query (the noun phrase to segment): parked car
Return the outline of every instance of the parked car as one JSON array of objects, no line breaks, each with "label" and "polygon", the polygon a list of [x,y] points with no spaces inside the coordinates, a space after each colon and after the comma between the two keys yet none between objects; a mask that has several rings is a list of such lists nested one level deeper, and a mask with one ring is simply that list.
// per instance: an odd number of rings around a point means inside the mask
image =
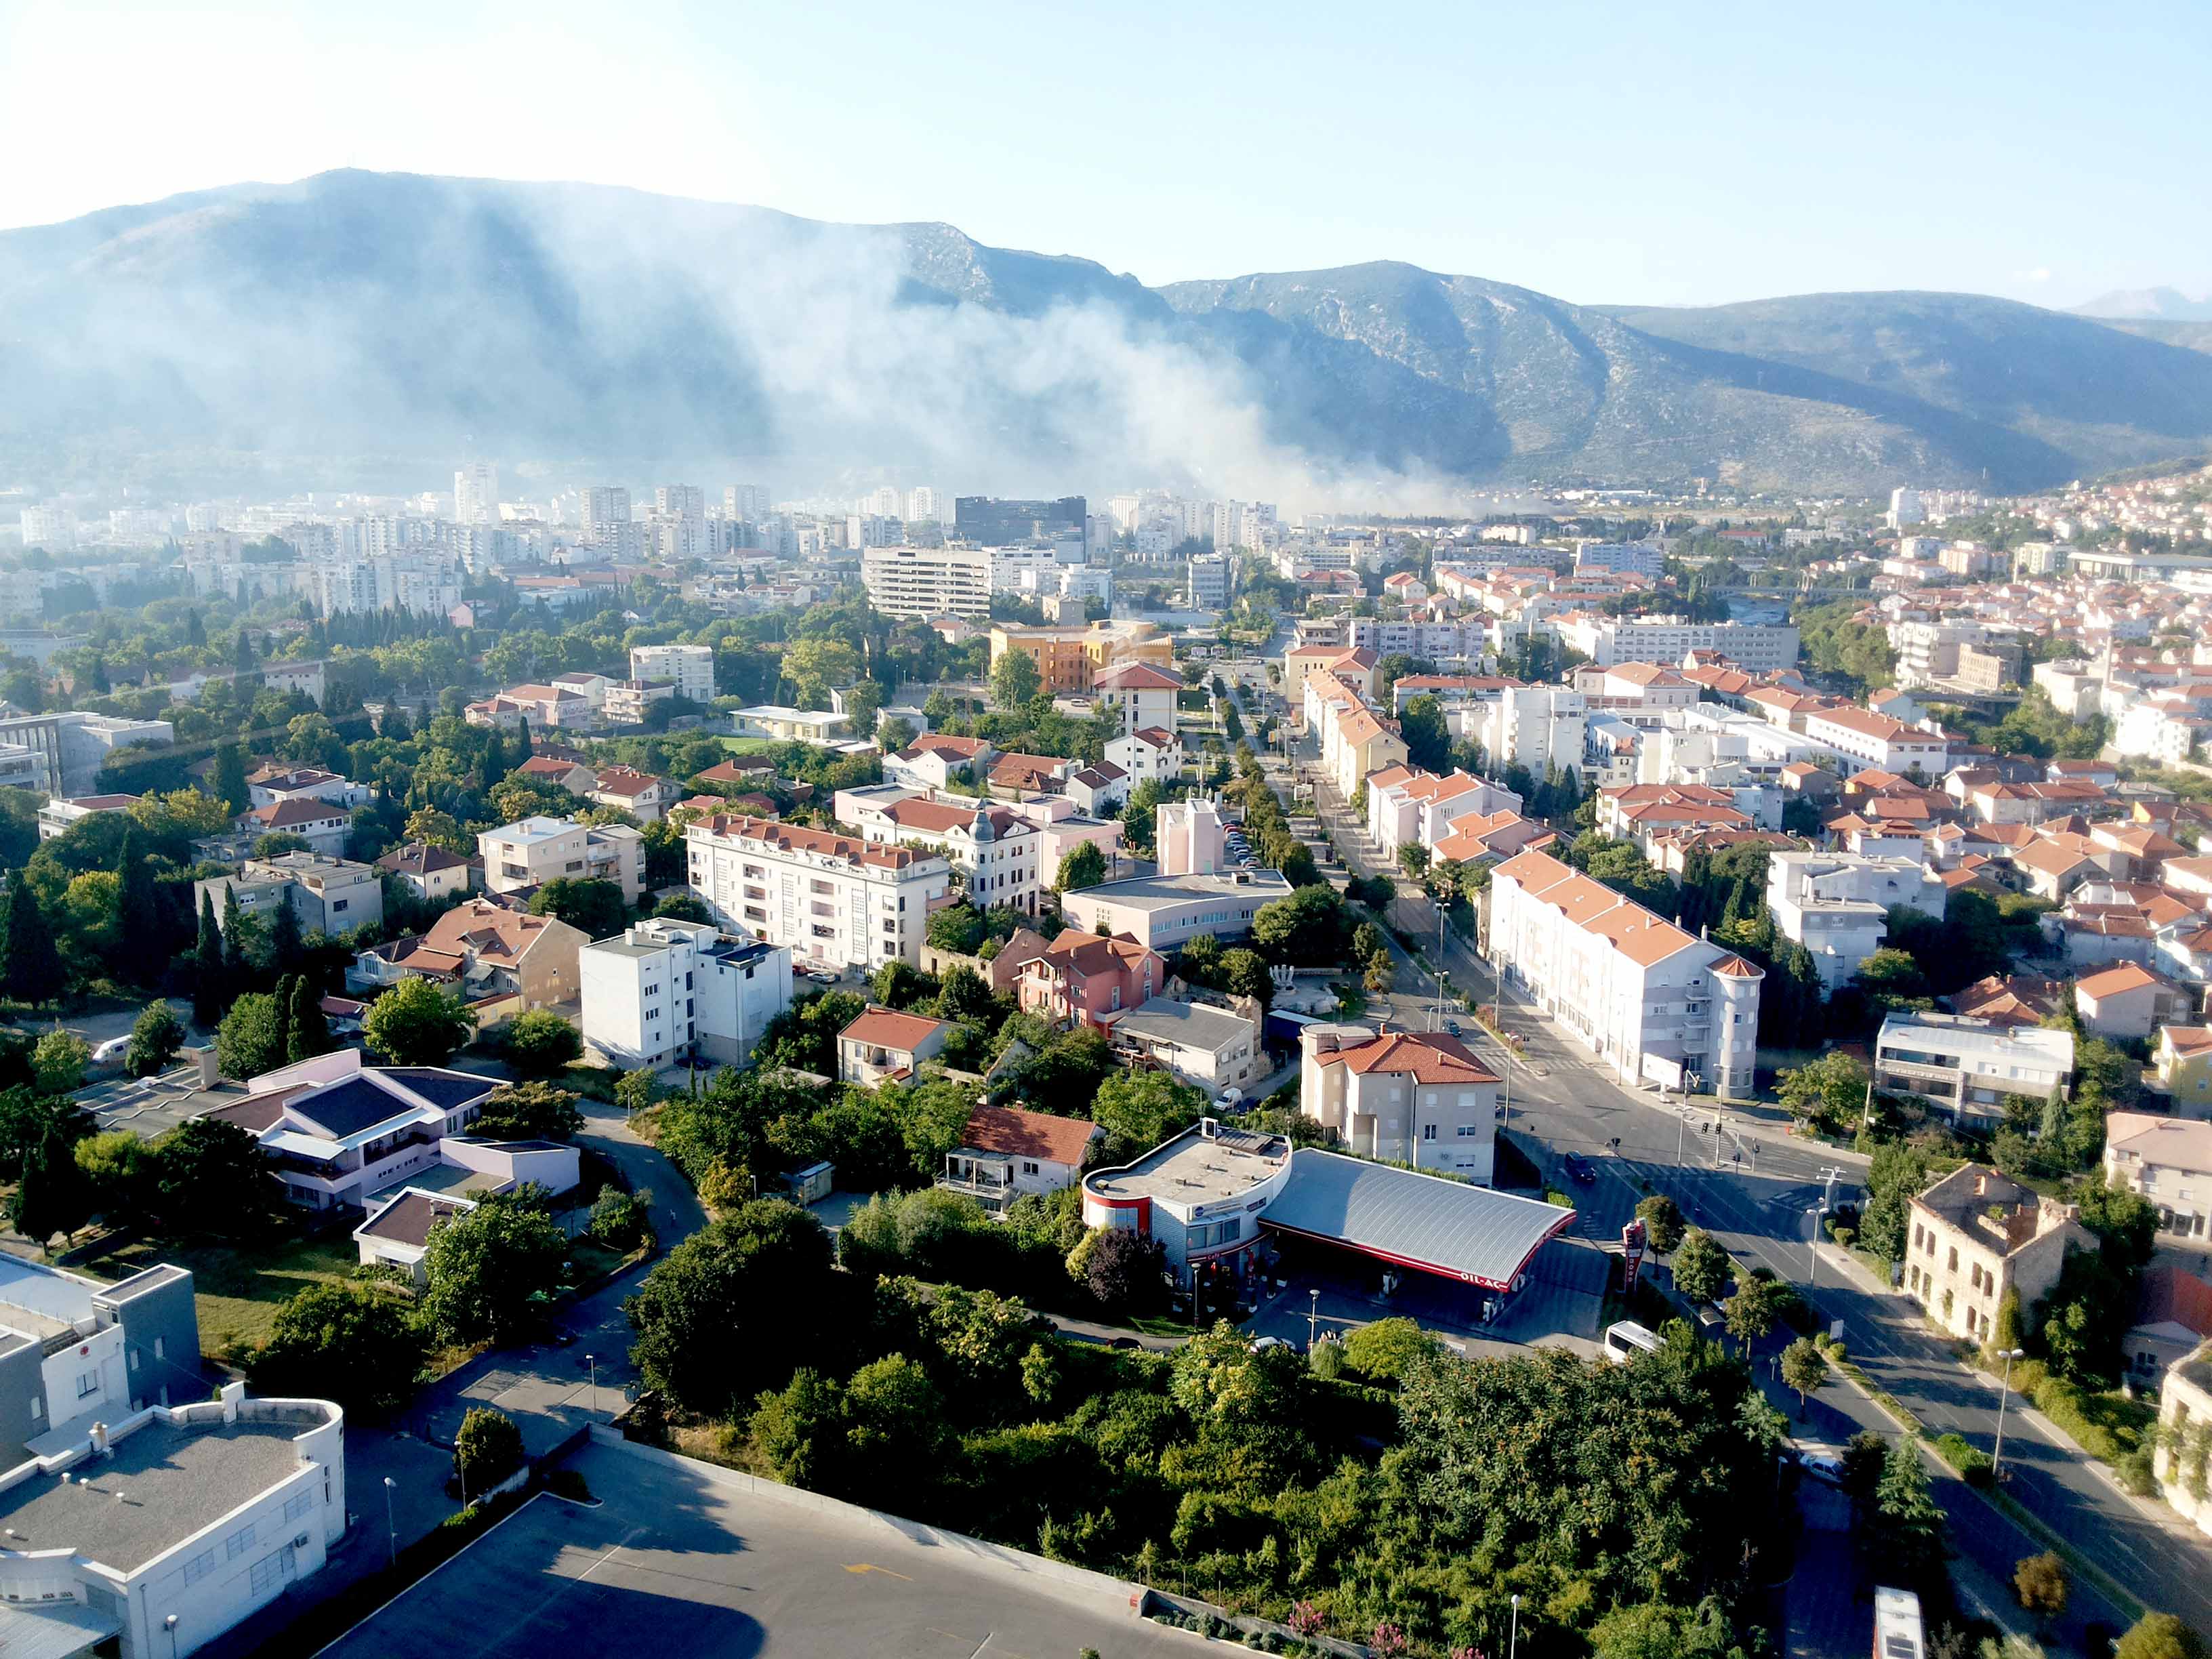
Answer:
[{"label": "parked car", "polygon": [[103,1065],[120,1061],[128,1051],[131,1040],[131,1036],[125,1035],[103,1041],[92,1050],[89,1057],[90,1064]]},{"label": "parked car", "polygon": [[1576,1153],[1570,1152],[1564,1157],[1563,1163],[1568,1175],[1578,1184],[1590,1184],[1595,1181],[1595,1170],[1587,1159]]},{"label": "parked car", "polygon": [[1454,1018],[1446,1021],[1446,1029],[1449,1035],[1457,1037],[1463,1035],[1462,1024]]}]

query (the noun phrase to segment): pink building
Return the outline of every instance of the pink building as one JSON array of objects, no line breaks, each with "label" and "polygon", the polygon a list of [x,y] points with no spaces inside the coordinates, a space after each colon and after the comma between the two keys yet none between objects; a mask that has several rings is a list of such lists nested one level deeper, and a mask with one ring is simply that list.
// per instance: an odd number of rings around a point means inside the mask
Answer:
[{"label": "pink building", "polygon": [[1023,1009],[1058,1023],[1101,1024],[1104,1016],[1146,1003],[1166,981],[1165,958],[1127,935],[1106,936],[1069,928],[1022,966],[1018,997]]}]

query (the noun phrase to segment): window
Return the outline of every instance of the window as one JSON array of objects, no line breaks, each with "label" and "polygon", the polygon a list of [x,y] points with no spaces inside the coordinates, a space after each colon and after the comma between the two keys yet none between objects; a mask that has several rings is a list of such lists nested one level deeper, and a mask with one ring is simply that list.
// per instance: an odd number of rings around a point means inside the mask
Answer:
[{"label": "window", "polygon": [[154,1354],[157,1360],[165,1358],[165,1339],[157,1335],[155,1340],[154,1346]]},{"label": "window", "polygon": [[30,1401],[30,1417],[34,1421],[42,1420],[44,1417],[43,1398],[33,1395]]},{"label": "window", "polygon": [[250,1574],[250,1594],[258,1595],[264,1593],[282,1582],[283,1553],[280,1549],[253,1565]]},{"label": "window", "polygon": [[1436,1126],[1433,1122],[1422,1124],[1421,1139],[1425,1141],[1433,1141],[1436,1138]]},{"label": "window", "polygon": [[1024,1161],[1022,1167],[1022,1174],[1034,1176],[1040,1174],[1039,1164],[1035,1161]]},{"label": "window", "polygon": [[283,1512],[286,1521],[297,1520],[307,1514],[314,1505],[314,1496],[311,1491],[302,1490],[287,1501]]},{"label": "window", "polygon": [[253,1523],[250,1523],[228,1535],[225,1541],[226,1559],[234,1559],[252,1547],[255,1541],[256,1529]]},{"label": "window", "polygon": [[349,901],[344,900],[336,900],[331,902],[331,908],[334,913],[346,911],[349,908]]},{"label": "window", "polygon": [[98,1392],[100,1387],[99,1372],[95,1370],[80,1374],[76,1376],[76,1389],[77,1398],[82,1399]]},{"label": "window", "polygon": [[141,1357],[139,1349],[134,1346],[129,1350],[128,1361],[128,1369],[134,1372],[140,1368]]},{"label": "window", "polygon": [[1473,1138],[1480,1133],[1480,1126],[1470,1124],[1463,1124],[1457,1127],[1456,1134],[1462,1138]]},{"label": "window", "polygon": [[180,1583],[188,1585],[211,1573],[216,1565],[214,1549],[210,1548],[201,1553],[185,1562],[180,1570]]}]

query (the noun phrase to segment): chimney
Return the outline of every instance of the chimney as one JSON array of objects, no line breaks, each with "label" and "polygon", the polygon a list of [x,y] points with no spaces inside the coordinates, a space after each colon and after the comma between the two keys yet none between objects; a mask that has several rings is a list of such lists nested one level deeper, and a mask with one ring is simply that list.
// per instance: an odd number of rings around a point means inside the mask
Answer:
[{"label": "chimney", "polygon": [[221,1389],[220,1397],[223,1411],[223,1420],[226,1425],[234,1425],[238,1421],[240,1406],[245,1393],[245,1384],[241,1382],[229,1382]]},{"label": "chimney", "polygon": [[103,1421],[96,1421],[90,1426],[90,1442],[92,1449],[95,1455],[105,1455],[108,1449],[107,1425]]},{"label": "chimney", "polygon": [[1986,1196],[1988,1190],[1988,1176],[1984,1173],[1978,1173],[1974,1179],[1974,1190],[1977,1197]]}]

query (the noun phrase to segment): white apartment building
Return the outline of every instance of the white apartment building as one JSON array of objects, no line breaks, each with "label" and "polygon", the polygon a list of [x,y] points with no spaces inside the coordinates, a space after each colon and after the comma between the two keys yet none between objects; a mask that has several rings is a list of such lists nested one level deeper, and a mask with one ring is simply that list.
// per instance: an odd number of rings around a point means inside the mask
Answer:
[{"label": "white apartment building", "polygon": [[1502,689],[1494,698],[1471,702],[1453,714],[1460,735],[1473,743],[1489,757],[1491,771],[1500,773],[1517,763],[1540,781],[1550,768],[1579,770],[1585,758],[1587,700],[1580,691],[1550,686],[1513,686]]},{"label": "white apartment building", "polygon": [[871,970],[894,958],[918,964],[929,911],[951,892],[951,870],[945,858],[767,820],[718,815],[686,829],[690,884],[721,927],[788,948],[794,960],[836,969]]},{"label": "white apartment building", "polygon": [[465,465],[453,474],[454,520],[463,526],[495,524],[499,520],[500,475],[495,465],[477,461]]},{"label": "white apartment building", "polygon": [[1799,652],[1799,630],[1790,626],[1729,623],[1692,623],[1679,617],[1611,617],[1597,614],[1560,618],[1552,624],[1565,644],[1589,658],[1595,665],[1604,669],[1625,662],[1679,664],[1692,651],[1717,652],[1749,674],[1777,672],[1796,665]]},{"label": "white apartment building", "polygon": [[1180,777],[1182,770],[1182,746],[1170,730],[1147,726],[1107,743],[1104,751],[1107,761],[1122,770],[1132,790],[1147,780],[1165,782]]},{"label": "white apartment building", "polygon": [[871,607],[890,617],[920,619],[947,615],[980,621],[988,619],[994,568],[992,549],[947,545],[933,548],[900,545],[865,550],[862,556],[862,580]]},{"label": "white apartment building", "polygon": [[2160,1244],[2200,1252],[2212,1249],[2212,1237],[2208,1237],[2208,1217],[2212,1217],[2212,1122],[2137,1112],[2108,1113],[2104,1168],[2107,1187],[2131,1190],[2148,1200],[2158,1210]]},{"label": "white apartment building", "polygon": [[136,744],[164,745],[174,744],[174,726],[168,720],[130,719],[82,711],[64,711],[0,719],[0,744],[29,749],[36,761],[27,766],[21,757],[11,757],[13,775],[20,779],[35,770],[38,788],[49,794],[73,799],[94,794],[101,764],[113,750]]},{"label": "white apartment building", "polygon": [[244,1383],[228,1383],[214,1401],[149,1407],[80,1426],[43,1454],[0,1475],[0,1515],[9,1543],[0,1553],[8,1598],[0,1607],[0,1641],[21,1654],[119,1652],[134,1659],[193,1654],[321,1569],[347,1527],[343,1414],[334,1403],[305,1399],[246,1399]]},{"label": "white apartment building", "polygon": [[715,696],[714,650],[709,645],[668,645],[634,647],[629,653],[631,678],[635,681],[655,681],[672,684],[678,695],[703,705],[711,702]]},{"label": "white apartment building", "polygon": [[323,617],[391,611],[442,614],[459,602],[462,589],[458,568],[451,559],[441,552],[425,551],[387,556],[343,558],[308,566],[304,586]]},{"label": "white apartment building", "polygon": [[1462,818],[1504,811],[1518,813],[1522,802],[1516,793],[1457,769],[1444,776],[1393,766],[1368,777],[1367,834],[1386,857],[1395,859],[1400,847],[1410,843],[1434,851]]},{"label": "white apartment building", "polygon": [[1643,575],[1656,580],[1664,574],[1664,550],[1656,543],[1612,544],[1591,540],[1577,543],[1573,563],[1577,571],[1601,570]]},{"label": "white apartment building", "polygon": [[793,991],[790,949],[727,936],[711,926],[654,917],[588,946],[579,951],[582,1035],[587,1045],[617,1067],[660,1069],[690,1054],[737,1064],[748,1059],[765,1023],[789,1007]]},{"label": "white apartment building", "polygon": [[1850,980],[1887,937],[1886,915],[1891,906],[1902,906],[1941,921],[1948,891],[1939,876],[1914,859],[1862,856],[1848,853],[1774,851],[1769,856],[1766,902],[1778,934],[1807,947],[1819,969],[1824,992],[1832,994]]},{"label": "white apartment building", "polygon": [[1040,889],[1051,884],[1057,872],[1042,867],[1042,837],[1037,826],[1000,805],[968,805],[878,790],[840,792],[835,799],[839,822],[853,824],[870,843],[901,846],[943,856],[963,878],[967,890],[977,907],[1010,906],[1030,915],[1037,913]]},{"label": "white apartment building", "polygon": [[1877,1036],[1873,1086],[1889,1092],[1913,1094],[1927,1101],[1937,1112],[1963,1125],[1988,1127],[2002,1121],[2010,1101],[2018,1097],[2039,1103],[2069,1085],[2075,1048],[2071,1032],[2034,1026],[2000,1025],[1982,1018],[1911,1011],[1887,1016]]},{"label": "white apartment building", "polygon": [[1844,760],[1904,775],[1917,770],[1932,781],[1949,770],[1948,741],[1938,733],[1929,732],[1887,716],[1850,707],[1827,707],[1807,712],[1803,733],[1809,742]]},{"label": "white apartment building", "polygon": [[1309,1025],[1301,1031],[1300,1115],[1359,1156],[1411,1164],[1419,1169],[1446,1171],[1485,1186],[1493,1180],[1496,1129],[1504,1101],[1501,1082],[1458,1038],[1438,1033],[1370,1032],[1364,1026]]},{"label": "white apartment building", "polygon": [[1464,621],[1397,620],[1352,617],[1346,634],[1348,648],[1371,650],[1378,657],[1401,653],[1439,664],[1462,662],[1482,658],[1490,647],[1486,623],[1480,618]]},{"label": "white apartment building", "polygon": [[1091,690],[1102,715],[1112,719],[1121,736],[1149,727],[1172,734],[1177,728],[1177,700],[1183,685],[1180,677],[1152,664],[1131,660],[1116,663],[1097,672]]},{"label": "white apartment building", "polygon": [[485,886],[494,893],[507,893],[534,887],[559,878],[611,880],[621,886],[625,903],[635,905],[643,883],[643,845],[641,833],[625,825],[586,826],[574,821],[538,816],[478,835],[478,847],[483,860]]},{"label": "white apartment building", "polygon": [[1497,867],[1492,879],[1487,952],[1501,973],[1553,1014],[1626,1085],[1684,1085],[1729,1097],[1746,1097],[1753,1091],[1761,970],[1740,957],[1698,939],[1542,852],[1528,850]]}]

